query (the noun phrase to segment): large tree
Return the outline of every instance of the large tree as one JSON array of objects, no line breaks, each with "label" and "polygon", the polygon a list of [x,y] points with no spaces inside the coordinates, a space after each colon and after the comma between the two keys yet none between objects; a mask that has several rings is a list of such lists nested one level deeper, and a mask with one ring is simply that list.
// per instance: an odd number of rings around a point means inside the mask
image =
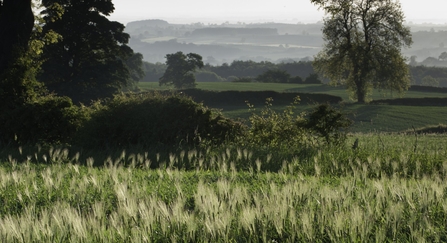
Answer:
[{"label": "large tree", "polygon": [[[106,18],[114,11],[114,6],[111,0],[92,0],[88,1],[70,0],[45,0],[47,8],[43,13],[46,23],[43,28],[44,32],[55,31],[63,37],[61,41],[45,47],[44,54],[45,62],[42,67],[43,73],[39,78],[47,85],[48,89],[62,95],[66,95],[77,101],[86,101],[102,97],[108,96],[134,84],[143,75],[141,70],[142,60],[142,54],[135,54],[127,44],[130,37],[124,30],[124,25],[118,22],[111,21]],[[63,13],[61,17],[55,18],[62,9]]]},{"label": "large tree", "polygon": [[35,78],[35,73],[38,65],[34,62],[36,54],[36,45],[30,41],[32,39],[34,22],[35,18],[33,13],[31,0],[0,0],[0,108],[4,117],[8,116],[7,111],[11,111],[17,107],[23,105],[26,101],[35,97],[39,85]]},{"label": "large tree", "polygon": [[409,71],[405,59],[400,52],[403,47],[409,47],[412,43],[410,29],[404,26],[405,18],[398,0],[310,0],[327,14],[324,20],[323,34],[325,42],[324,48],[315,58],[314,65],[315,69],[333,82],[345,84],[352,93],[359,103],[364,103],[371,88],[385,89],[401,92],[405,91],[410,85]]},{"label": "large tree", "polygon": [[202,68],[204,65],[202,59],[200,55],[194,53],[190,53],[186,55],[181,52],[166,55],[166,59],[167,68],[163,76],[159,80],[159,85],[174,85],[175,88],[194,88],[196,84],[195,79],[193,72],[198,68]]},{"label": "large tree", "polygon": [[5,69],[21,55],[27,48],[28,42],[30,39],[34,23],[34,15],[31,8],[31,0],[0,0],[0,73],[3,73]]}]

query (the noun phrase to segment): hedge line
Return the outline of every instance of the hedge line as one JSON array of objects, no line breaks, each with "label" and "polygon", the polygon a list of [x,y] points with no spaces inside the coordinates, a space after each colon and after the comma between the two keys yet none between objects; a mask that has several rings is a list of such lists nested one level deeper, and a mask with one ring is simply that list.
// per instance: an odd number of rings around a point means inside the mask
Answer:
[{"label": "hedge line", "polygon": [[178,91],[188,96],[192,97],[195,102],[203,102],[206,106],[221,105],[244,105],[247,100],[250,104],[259,105],[264,105],[267,98],[273,98],[274,104],[279,105],[288,105],[293,101],[295,97],[299,96],[301,100],[301,104],[308,104],[325,103],[336,104],[342,101],[341,97],[325,94],[297,93],[283,93],[272,91],[211,91],[196,89],[187,89]]},{"label": "hedge line", "polygon": [[412,106],[447,106],[447,98],[399,98],[395,99],[391,99],[375,100],[370,102],[370,104],[380,104],[391,105]]}]

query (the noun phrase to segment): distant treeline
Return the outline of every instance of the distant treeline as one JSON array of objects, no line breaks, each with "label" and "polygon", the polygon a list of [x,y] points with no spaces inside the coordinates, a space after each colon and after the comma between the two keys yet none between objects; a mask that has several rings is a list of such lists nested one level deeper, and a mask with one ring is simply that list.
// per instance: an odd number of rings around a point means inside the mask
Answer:
[{"label": "distant treeline", "polygon": [[220,28],[209,28],[197,29],[193,31],[191,35],[194,36],[243,36],[252,35],[259,36],[274,35],[278,35],[278,33],[277,29],[273,28],[234,28],[222,27]]},{"label": "distant treeline", "polygon": [[[231,64],[225,63],[219,66],[205,65],[200,71],[196,73],[196,78],[198,82],[209,82],[232,81],[238,78],[247,78],[254,79],[260,75],[270,70],[279,70],[284,71],[292,77],[300,77],[304,80],[312,74],[315,73],[311,61],[287,62],[283,63],[274,63],[266,61],[259,62],[249,61],[233,61]],[[439,67],[415,66],[410,66],[410,70],[412,85],[443,87],[447,87],[447,68]],[[151,63],[145,62],[143,69],[146,75],[141,81],[150,82],[158,82],[159,78],[163,75],[166,69],[166,65],[162,63]],[[426,83],[428,76],[436,81],[435,83]]]},{"label": "distant treeline", "polygon": [[[416,66],[410,66],[410,71],[412,83],[412,85],[434,86],[437,87],[447,87],[447,67],[438,67]],[[435,81],[434,83],[430,84],[425,81],[430,79],[434,79]]]},{"label": "distant treeline", "polygon": [[[284,71],[292,77],[298,77],[305,79],[315,72],[310,61],[303,62],[305,61],[286,63],[281,63],[277,64],[265,61],[260,62],[248,61],[234,61],[230,64],[224,63],[223,65],[217,66],[205,65],[200,71],[196,73],[196,78],[198,82],[209,82],[228,81],[232,81],[237,78],[247,78],[254,79],[258,76],[270,70],[277,70]],[[166,69],[166,65],[161,63],[151,63],[145,62],[143,68],[146,74],[142,81],[151,82],[157,82],[164,73]]]}]

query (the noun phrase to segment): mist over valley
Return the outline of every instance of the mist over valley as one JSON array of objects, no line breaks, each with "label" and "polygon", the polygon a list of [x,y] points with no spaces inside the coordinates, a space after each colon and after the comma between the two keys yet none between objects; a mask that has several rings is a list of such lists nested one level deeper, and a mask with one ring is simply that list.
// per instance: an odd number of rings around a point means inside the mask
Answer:
[{"label": "mist over valley", "polygon": [[[187,53],[192,52],[201,55],[206,63],[213,65],[219,65],[237,60],[267,61],[275,63],[312,60],[314,56],[320,51],[324,43],[321,30],[323,26],[322,22],[312,23],[276,23],[272,22],[258,23],[252,23],[238,22],[234,23],[226,22],[219,24],[205,24],[200,22],[187,24],[170,23],[164,20],[155,19],[129,22],[126,27],[126,32],[131,35],[130,45],[135,51],[143,54],[145,61],[153,63],[165,61],[166,54],[181,51]],[[402,50],[405,57],[413,59],[413,64],[429,66],[447,66],[447,61],[439,59],[440,55],[447,50],[447,24],[442,25],[429,23],[421,24],[414,24],[410,22],[406,24],[411,28],[414,43],[411,48]]]}]

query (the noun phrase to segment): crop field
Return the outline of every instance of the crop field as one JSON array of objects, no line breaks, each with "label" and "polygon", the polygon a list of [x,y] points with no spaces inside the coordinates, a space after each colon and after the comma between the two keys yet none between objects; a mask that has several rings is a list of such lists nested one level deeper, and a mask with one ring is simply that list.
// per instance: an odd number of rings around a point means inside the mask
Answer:
[{"label": "crop field", "polygon": [[[70,158],[68,149],[51,149],[45,152],[18,151],[17,156],[26,159],[18,160],[11,156],[0,164],[0,242],[443,242],[447,241],[447,146],[445,136],[424,135],[417,140],[412,136],[394,136],[375,134],[358,135],[360,146],[358,150],[334,148],[316,152],[311,161],[300,161],[296,159],[281,161],[283,167],[278,172],[264,171],[264,165],[272,162],[269,156],[263,157],[249,151],[229,148],[221,153],[210,155],[197,150],[185,151],[172,156],[166,161],[155,161],[163,165],[156,169],[149,169],[151,162],[147,153],[129,154],[124,151],[117,157],[107,159],[102,167],[92,167],[93,157],[82,161],[78,153]],[[185,171],[181,166],[183,160],[196,161],[196,169]],[[249,162],[254,166],[242,170],[240,164]],[[35,164],[36,160],[47,162]]]}]

